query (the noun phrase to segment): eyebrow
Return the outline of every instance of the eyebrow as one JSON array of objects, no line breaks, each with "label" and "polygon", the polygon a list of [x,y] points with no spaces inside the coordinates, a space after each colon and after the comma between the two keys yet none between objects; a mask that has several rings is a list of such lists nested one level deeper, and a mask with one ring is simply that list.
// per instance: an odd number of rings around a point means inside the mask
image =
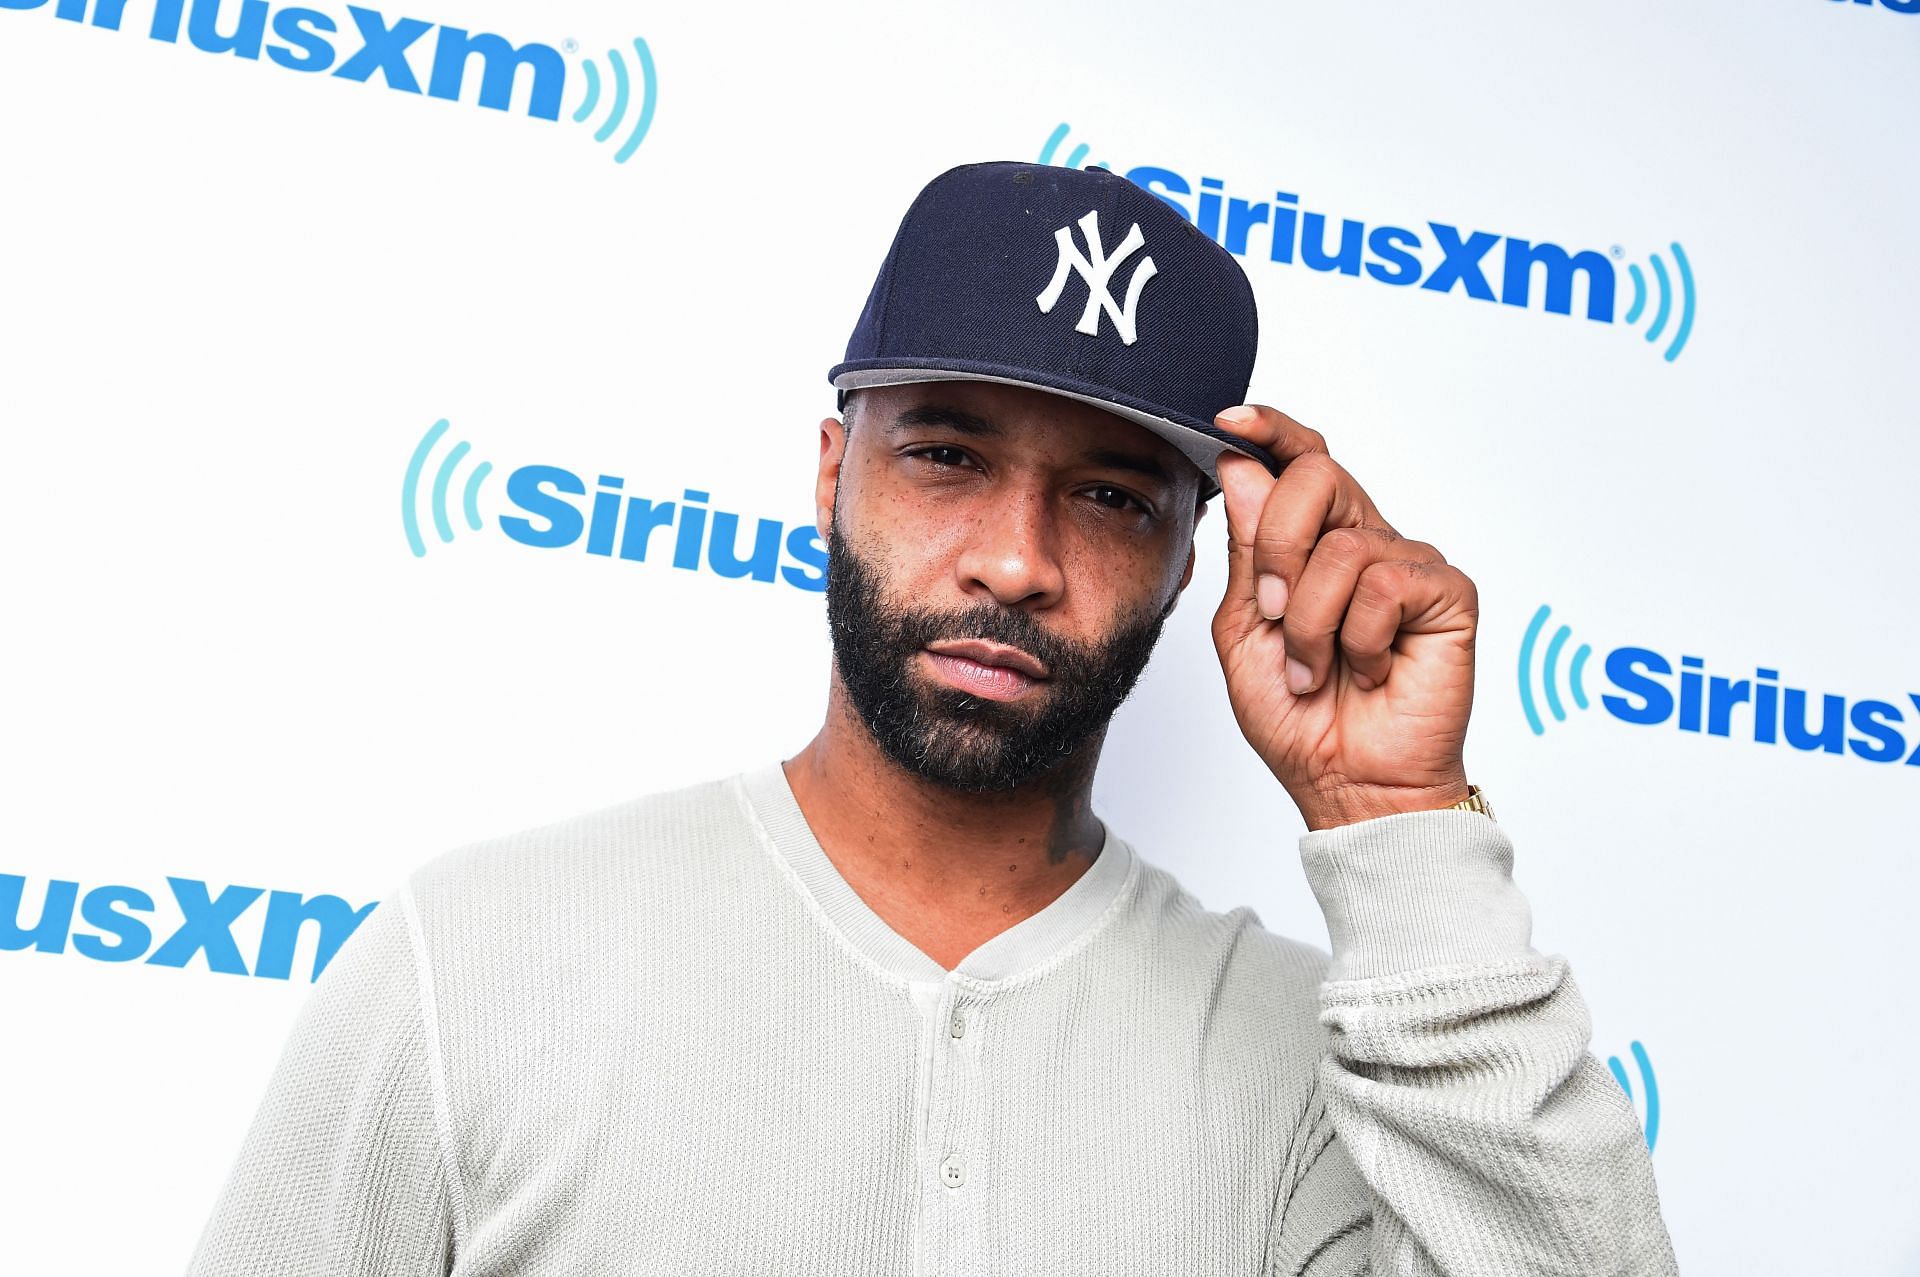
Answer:
[{"label": "eyebrow", "polygon": [[1089,454],[1088,460],[1098,466],[1122,470],[1143,475],[1171,487],[1174,481],[1167,469],[1152,459],[1125,452],[1102,449]]},{"label": "eyebrow", "polygon": [[[949,405],[923,404],[903,410],[893,422],[893,429],[913,427],[944,427],[970,437],[997,437],[1005,432],[992,420]],[[1170,487],[1174,485],[1174,478],[1165,467],[1151,458],[1120,450],[1103,448],[1087,453],[1086,460],[1094,465],[1142,475]]]},{"label": "eyebrow", "polygon": [[899,414],[893,424],[894,428],[921,426],[947,427],[959,433],[973,437],[993,437],[1003,433],[1000,426],[988,419],[948,405],[928,404],[908,408]]}]

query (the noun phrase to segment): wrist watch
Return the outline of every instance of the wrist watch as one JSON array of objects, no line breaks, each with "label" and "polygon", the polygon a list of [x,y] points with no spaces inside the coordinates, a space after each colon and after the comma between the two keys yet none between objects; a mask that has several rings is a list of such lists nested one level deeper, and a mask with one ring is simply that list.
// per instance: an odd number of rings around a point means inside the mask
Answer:
[{"label": "wrist watch", "polygon": [[1490,819],[1494,819],[1494,814],[1481,789],[1477,785],[1469,784],[1469,797],[1438,810],[1458,810],[1475,811],[1485,815]]}]

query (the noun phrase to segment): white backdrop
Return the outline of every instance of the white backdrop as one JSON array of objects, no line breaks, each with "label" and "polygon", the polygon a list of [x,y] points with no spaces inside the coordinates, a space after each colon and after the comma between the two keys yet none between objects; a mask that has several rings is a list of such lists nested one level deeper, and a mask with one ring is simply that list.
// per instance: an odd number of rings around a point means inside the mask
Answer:
[{"label": "white backdrop", "polygon": [[[266,24],[258,58],[153,37],[154,0],[129,0],[118,30],[62,18],[58,0],[0,2],[0,408],[5,460],[0,840],[0,1268],[13,1272],[177,1271],[184,1265],[313,973],[322,927],[290,928],[318,896],[358,910],[447,848],[795,752],[819,721],[829,658],[817,590],[673,567],[664,530],[644,563],[511,539],[508,475],[533,464],[742,517],[805,527],[826,384],[900,213],[925,180],[970,159],[1049,158],[1161,169],[1255,204],[1289,192],[1336,244],[1343,219],[1418,236],[1409,269],[1433,281],[1442,233],[1486,232],[1488,298],[1406,283],[1273,260],[1264,226],[1246,246],[1264,337],[1252,394],[1319,428],[1402,531],[1437,544],[1481,584],[1485,627],[1468,765],[1514,837],[1540,949],[1568,954],[1594,1016],[1596,1056],[1616,1059],[1647,1124],[1676,1250],[1688,1275],[1920,1272],[1906,1067],[1920,1052],[1910,928],[1920,777],[1920,601],[1912,552],[1920,362],[1912,358],[1920,15],[1897,0],[1426,6],[882,4],[710,8],[440,1],[380,13],[443,25],[403,51],[424,91],[449,25],[547,46],[558,119],[530,115],[532,63],[505,110],[485,108],[478,55],[456,100],[346,76],[356,37],[319,73],[291,68],[348,9],[219,9],[217,33]],[[1197,578],[1112,737],[1095,796],[1100,814],[1216,909],[1251,903],[1270,929],[1326,943],[1297,862],[1298,816],[1234,729],[1205,625],[1223,584],[1220,519],[1206,520]],[[1845,699],[1840,753],[1755,741],[1750,701],[1721,735],[1680,729],[1685,657],[1705,674]],[[1502,275],[1515,239],[1596,254],[1563,311]],[[401,513],[409,460],[439,419],[413,491],[424,553],[410,548]],[[434,527],[432,482],[461,440],[444,495],[451,541]],[[1618,287],[1602,321],[1587,317],[1598,276]],[[257,972],[266,931],[291,980]],[[614,49],[631,85],[616,120]],[[1631,323],[1634,266],[1650,291]]]}]

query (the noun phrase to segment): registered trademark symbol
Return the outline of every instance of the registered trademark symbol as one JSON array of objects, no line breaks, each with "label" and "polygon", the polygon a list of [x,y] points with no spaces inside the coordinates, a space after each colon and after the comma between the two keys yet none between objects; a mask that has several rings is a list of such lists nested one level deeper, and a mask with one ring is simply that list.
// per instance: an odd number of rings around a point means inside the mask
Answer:
[{"label": "registered trademark symbol", "polygon": [[1621,258],[1624,254],[1623,249],[1618,245],[1613,245],[1610,249],[1611,255],[1615,258]]},{"label": "registered trademark symbol", "polygon": [[567,38],[562,42],[562,47],[564,51],[570,54],[577,52],[578,46],[577,41],[571,38]]}]

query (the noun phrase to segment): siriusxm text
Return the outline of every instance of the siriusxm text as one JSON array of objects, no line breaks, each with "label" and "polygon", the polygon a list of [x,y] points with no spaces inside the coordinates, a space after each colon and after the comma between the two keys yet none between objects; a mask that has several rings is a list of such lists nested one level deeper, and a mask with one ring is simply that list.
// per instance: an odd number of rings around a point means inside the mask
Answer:
[{"label": "siriusxm text", "polygon": [[1558,245],[1428,220],[1421,229],[1395,225],[1377,225],[1302,208],[1299,194],[1282,190],[1256,199],[1227,194],[1222,179],[1201,176],[1197,184],[1172,169],[1144,164],[1130,169],[1123,175],[1165,203],[1230,252],[1405,287],[1413,287],[1524,308],[1536,305],[1549,313],[1570,314],[1575,306],[1576,280],[1584,283],[1584,314],[1588,319],[1611,323],[1615,317],[1616,272],[1607,254],[1592,250],[1570,251]]},{"label": "siriusxm text", "polygon": [[775,519],[756,519],[746,545],[742,545],[742,515],[707,507],[708,492],[685,488],[677,502],[627,494],[621,476],[598,475],[590,502],[583,502],[589,487],[579,475],[555,465],[527,465],[513,471],[506,483],[507,499],[525,515],[502,515],[498,522],[509,538],[528,546],[553,550],[584,542],[585,553],[637,562],[668,561],[677,569],[711,571],[722,577],[770,583],[780,581],[803,590],[824,592],[827,550],[812,523],[789,529]]},{"label": "siriusxm text", "polygon": [[[0,951],[69,952],[105,963],[139,962],[182,969],[198,956],[211,972],[285,980],[290,978],[302,929],[311,926],[317,939],[310,979],[314,980],[378,901],[355,908],[342,898],[230,885],[216,892],[203,880],[167,877],[171,901],[163,908],[148,891],[129,885],[102,885],[84,891],[76,881],[50,879],[42,892],[29,893],[26,877],[0,873]],[[258,945],[250,964],[232,930],[264,894],[267,899]]]},{"label": "siriusxm text", "polygon": [[1920,767],[1920,693],[1906,693],[1907,707],[1890,700],[1856,699],[1784,685],[1778,669],[1757,667],[1751,676],[1731,677],[1706,672],[1704,658],[1682,655],[1677,668],[1665,655],[1647,648],[1627,646],[1614,649],[1605,660],[1605,676],[1621,694],[1604,694],[1600,700],[1608,712],[1624,722],[1651,726],[1671,723],[1681,731],[1788,746],[1794,750],[1852,756],[1866,761]]},{"label": "siriusxm text", "polygon": [[[523,68],[528,85],[526,114],[551,121],[558,117],[566,79],[566,62],[556,48],[533,41],[516,45],[502,36],[405,17],[390,18],[369,7],[347,5],[347,22],[315,8],[270,6],[267,0],[242,0],[235,6],[219,0],[152,0],[145,31],[152,40],[178,44],[183,33],[194,48],[256,61],[263,57],[282,68],[372,84],[376,76],[391,89],[417,95],[423,93],[419,66],[426,67],[424,95],[458,102],[474,58],[480,63],[479,106],[508,111]],[[52,0],[56,17],[117,32],[127,16],[128,0]],[[51,0],[0,0],[0,9],[29,10],[45,7]]]}]

